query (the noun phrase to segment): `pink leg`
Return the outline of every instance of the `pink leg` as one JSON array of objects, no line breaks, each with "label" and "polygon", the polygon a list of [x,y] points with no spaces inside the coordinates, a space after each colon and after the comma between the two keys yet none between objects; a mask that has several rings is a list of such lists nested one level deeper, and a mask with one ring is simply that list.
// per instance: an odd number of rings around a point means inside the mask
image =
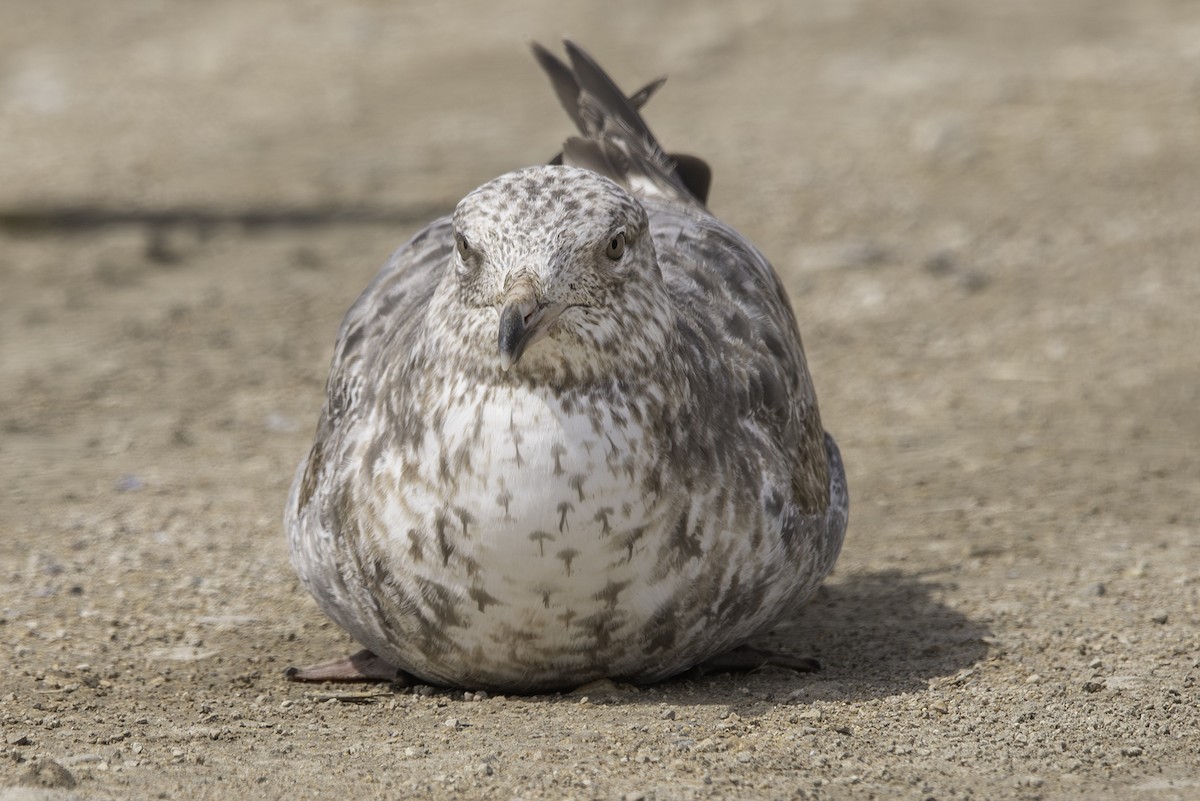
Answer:
[{"label": "pink leg", "polygon": [[285,672],[286,677],[292,681],[315,682],[351,682],[386,681],[406,686],[418,683],[413,677],[378,657],[370,651],[365,649],[346,657],[334,659],[301,668],[289,667]]}]

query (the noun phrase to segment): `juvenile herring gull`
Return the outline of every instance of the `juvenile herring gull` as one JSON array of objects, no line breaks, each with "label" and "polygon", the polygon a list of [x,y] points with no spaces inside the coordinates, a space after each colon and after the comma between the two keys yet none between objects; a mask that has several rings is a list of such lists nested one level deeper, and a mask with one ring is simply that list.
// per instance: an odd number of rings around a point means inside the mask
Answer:
[{"label": "juvenile herring gull", "polygon": [[757,248],[705,209],[710,174],[699,158],[665,154],[637,111],[662,81],[627,98],[584,51],[567,41],[568,65],[535,44],[534,51],[581,136],[568,138],[554,162],[505,174],[466,194],[451,216],[436,220],[396,251],[341,323],[314,445],[295,473],[285,518],[292,563],[321,608],[367,650],[288,674],[300,680],[383,678],[510,692],[558,690],[604,677],[645,684],[697,667],[747,667],[769,662],[804,670],[813,660],[758,650],[747,643],[791,618],[833,567],[843,540],[849,506],[843,466],[833,438],[823,430],[794,315],[779,277]]}]

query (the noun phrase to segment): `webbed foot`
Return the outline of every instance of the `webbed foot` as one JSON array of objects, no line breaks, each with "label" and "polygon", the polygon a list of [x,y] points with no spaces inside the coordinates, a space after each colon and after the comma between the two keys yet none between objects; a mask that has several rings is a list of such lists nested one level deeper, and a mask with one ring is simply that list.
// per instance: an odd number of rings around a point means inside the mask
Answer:
[{"label": "webbed foot", "polygon": [[309,682],[353,682],[386,681],[405,687],[419,683],[414,677],[387,662],[370,651],[365,649],[346,657],[334,659],[301,668],[292,667],[286,668],[285,675],[290,681]]},{"label": "webbed foot", "polygon": [[696,665],[694,669],[701,674],[712,672],[735,672],[750,671],[769,666],[780,667],[800,672],[815,672],[821,669],[821,663],[813,658],[762,649],[744,645],[716,655]]}]

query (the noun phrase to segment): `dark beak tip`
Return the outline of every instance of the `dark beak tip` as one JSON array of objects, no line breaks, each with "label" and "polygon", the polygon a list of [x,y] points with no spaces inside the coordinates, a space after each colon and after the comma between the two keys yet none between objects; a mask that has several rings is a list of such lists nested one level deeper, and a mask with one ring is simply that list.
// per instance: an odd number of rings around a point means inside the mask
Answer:
[{"label": "dark beak tip", "polygon": [[519,358],[522,341],[526,330],[524,314],[518,304],[509,304],[503,310],[500,317],[498,333],[498,345],[501,356],[509,363],[515,363]]}]

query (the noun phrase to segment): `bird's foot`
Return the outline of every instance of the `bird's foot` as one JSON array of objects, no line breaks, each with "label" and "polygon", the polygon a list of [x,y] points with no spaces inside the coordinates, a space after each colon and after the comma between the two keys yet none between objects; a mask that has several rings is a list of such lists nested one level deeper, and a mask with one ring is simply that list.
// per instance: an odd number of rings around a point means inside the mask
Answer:
[{"label": "bird's foot", "polygon": [[820,662],[813,658],[762,649],[744,645],[716,655],[696,665],[694,669],[701,674],[713,672],[737,672],[750,671],[769,666],[779,667],[801,672],[815,672],[821,669]]},{"label": "bird's foot", "polygon": [[414,677],[387,662],[370,651],[365,649],[346,657],[334,659],[301,668],[292,667],[286,668],[285,675],[290,681],[307,682],[357,682],[386,681],[402,686],[409,686],[419,683]]}]

